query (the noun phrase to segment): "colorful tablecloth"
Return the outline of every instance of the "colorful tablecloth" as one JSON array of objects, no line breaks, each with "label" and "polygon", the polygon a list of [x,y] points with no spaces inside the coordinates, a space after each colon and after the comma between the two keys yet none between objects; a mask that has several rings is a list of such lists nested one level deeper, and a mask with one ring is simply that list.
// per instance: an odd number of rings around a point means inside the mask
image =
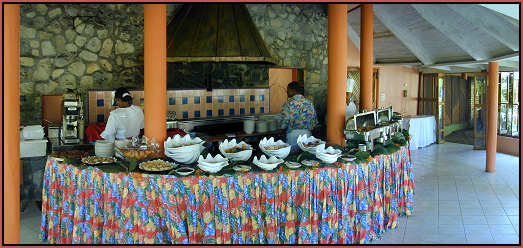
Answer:
[{"label": "colorful tablecloth", "polygon": [[413,209],[414,177],[408,149],[404,147],[394,154],[375,157],[367,164],[341,164],[337,167],[333,167],[277,172],[254,172],[225,176],[200,176],[178,177],[171,175],[155,175],[135,173],[105,173],[98,169],[91,167],[83,170],[68,164],[61,164],[51,159],[47,161],[43,185],[41,228],[42,240],[51,243],[114,243],[121,244],[156,243],[217,243],[252,244],[265,243],[269,244],[290,243],[341,243],[346,244],[363,243],[380,238],[387,229],[396,228],[398,215],[410,215]]}]

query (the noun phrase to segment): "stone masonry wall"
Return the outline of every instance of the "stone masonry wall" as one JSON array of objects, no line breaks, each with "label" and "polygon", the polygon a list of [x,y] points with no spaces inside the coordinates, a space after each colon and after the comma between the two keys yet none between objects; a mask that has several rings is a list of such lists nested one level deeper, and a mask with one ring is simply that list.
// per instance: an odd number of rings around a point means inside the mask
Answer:
[{"label": "stone masonry wall", "polygon": [[[21,4],[21,47],[20,52],[21,102],[21,125],[41,123],[41,95],[52,94],[62,94],[68,89],[73,89],[83,94],[85,99],[88,89],[113,89],[121,86],[143,89],[143,62],[139,57],[143,55],[143,4]],[[327,60],[327,18],[326,5],[316,4],[246,4],[253,20],[273,57],[278,61],[276,67],[283,67],[304,69],[305,94],[313,98],[321,119],[324,114],[326,104]],[[170,19],[180,4],[167,4],[167,18]],[[242,66],[236,67],[238,71],[250,71]],[[263,74],[260,78],[264,79],[268,76]]]},{"label": "stone masonry wall", "polygon": [[122,86],[133,88],[143,88],[143,62],[138,57],[143,54],[143,5],[117,4],[21,4],[21,27],[20,31],[21,41],[20,57],[21,97],[21,125],[41,123],[41,95],[52,94],[63,94],[69,89],[82,93],[86,105],[87,89],[111,89]]}]

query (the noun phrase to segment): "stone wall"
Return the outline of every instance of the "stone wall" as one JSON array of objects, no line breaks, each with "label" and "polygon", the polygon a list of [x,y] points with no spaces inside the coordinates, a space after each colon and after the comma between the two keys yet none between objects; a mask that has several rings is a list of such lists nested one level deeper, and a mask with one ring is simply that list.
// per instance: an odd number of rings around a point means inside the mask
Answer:
[{"label": "stone wall", "polygon": [[[68,89],[77,90],[85,96],[88,89],[112,89],[122,86],[139,89],[143,89],[143,61],[138,58],[143,55],[143,4],[21,4],[21,66],[20,70],[21,82],[21,125],[41,123],[41,95],[50,94],[62,94]],[[246,4],[253,20],[273,57],[278,61],[276,67],[303,68],[306,95],[313,98],[320,116],[324,115],[326,98],[327,66],[327,16],[326,5],[318,4]],[[223,65],[213,65],[216,70],[212,76],[217,80],[222,73],[233,77],[223,77],[221,87],[241,87],[264,86],[268,77],[265,66],[232,64],[227,66]],[[188,71],[199,65],[189,65],[185,69],[183,64],[169,66],[168,78],[176,77],[170,69]],[[172,17],[180,4],[167,4],[168,20]],[[205,70],[205,66],[201,65],[199,70]]]},{"label": "stone wall", "polygon": [[21,124],[36,124],[41,122],[41,103],[40,96],[48,94],[61,94],[70,89],[82,93],[85,102],[87,89],[111,89],[122,86],[133,88],[143,88],[143,62],[139,58],[143,53],[143,5],[117,4],[21,4],[21,27],[20,31],[21,41],[20,55],[21,99]]},{"label": "stone wall", "polygon": [[292,68],[299,68],[304,70],[305,95],[312,98],[321,120],[325,116],[326,106],[327,65],[328,61],[327,39],[328,33],[327,4],[246,4],[253,20],[273,57],[277,59],[278,63],[276,66]]}]

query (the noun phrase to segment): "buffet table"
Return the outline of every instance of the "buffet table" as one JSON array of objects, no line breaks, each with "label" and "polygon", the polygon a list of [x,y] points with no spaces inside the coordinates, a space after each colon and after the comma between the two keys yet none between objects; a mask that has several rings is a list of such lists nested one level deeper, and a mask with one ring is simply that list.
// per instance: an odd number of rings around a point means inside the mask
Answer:
[{"label": "buffet table", "polygon": [[409,141],[411,149],[416,149],[420,148],[425,147],[436,142],[436,121],[434,116],[425,115],[421,116],[415,116],[403,118],[402,124],[402,128],[408,130],[411,137],[410,141]]},{"label": "buffet table", "polygon": [[386,230],[397,227],[397,216],[413,214],[414,178],[409,151],[405,146],[392,155],[380,155],[363,164],[348,164],[336,163],[330,166],[292,170],[283,167],[271,172],[251,172],[222,176],[196,176],[178,177],[174,175],[167,175],[132,173],[106,173],[97,168],[89,167],[85,169],[48,159],[45,170],[43,185],[41,229],[42,240],[52,244],[92,244],[103,243],[120,244],[165,243],[249,244],[314,243],[329,244],[363,244],[381,237]]}]

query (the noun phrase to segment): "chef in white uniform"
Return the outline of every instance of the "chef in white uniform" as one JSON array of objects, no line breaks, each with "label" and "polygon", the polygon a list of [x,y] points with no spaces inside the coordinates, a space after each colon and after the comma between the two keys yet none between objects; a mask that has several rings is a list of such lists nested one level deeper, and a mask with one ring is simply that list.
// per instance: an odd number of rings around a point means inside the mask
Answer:
[{"label": "chef in white uniform", "polygon": [[347,81],[346,100],[346,109],[345,122],[350,118],[359,112],[356,104],[353,99],[352,94],[355,81],[351,78],[348,78]]},{"label": "chef in white uniform", "polygon": [[144,127],[144,114],[141,108],[132,104],[133,100],[129,92],[126,88],[122,87],[115,91],[115,104],[118,108],[110,112],[110,114],[105,129],[100,135],[104,140],[126,139],[139,136],[140,132]]}]

